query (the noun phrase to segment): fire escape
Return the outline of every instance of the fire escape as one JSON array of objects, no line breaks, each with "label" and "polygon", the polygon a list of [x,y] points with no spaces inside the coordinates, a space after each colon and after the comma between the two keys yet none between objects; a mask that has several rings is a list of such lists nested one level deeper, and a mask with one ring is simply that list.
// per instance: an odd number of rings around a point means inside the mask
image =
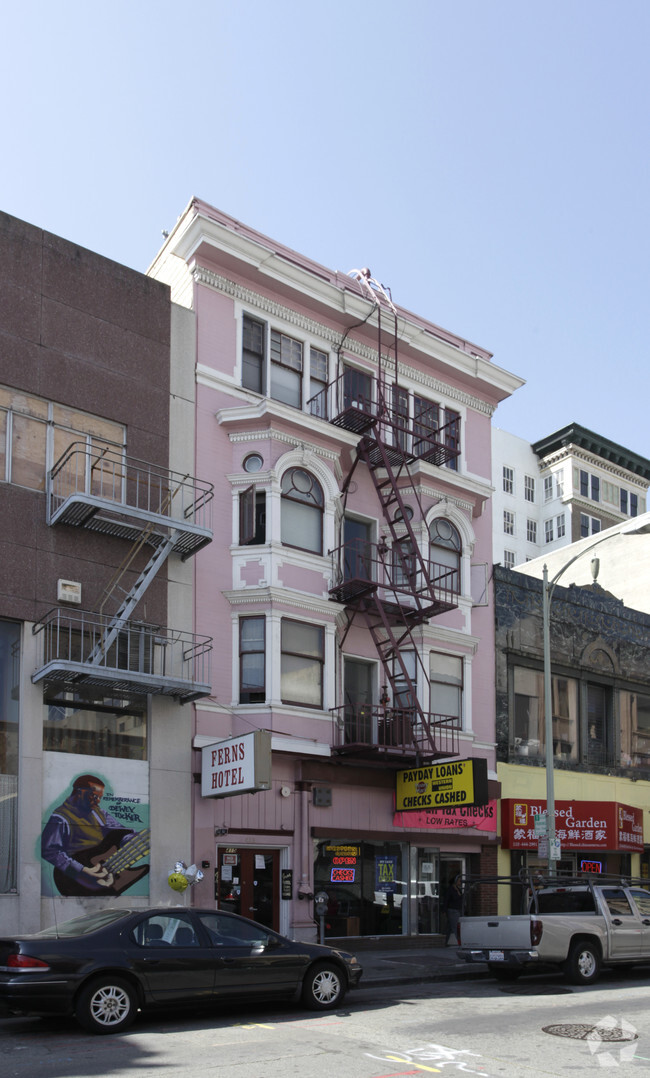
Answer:
[{"label": "fire escape", "polygon": [[[420,625],[457,606],[458,571],[431,561],[422,552],[401,492],[406,488],[419,510],[418,520],[425,518],[410,467],[421,460],[442,467],[459,455],[459,417],[439,425],[437,406],[419,401],[418,413],[411,418],[408,391],[398,384],[397,312],[387,291],[365,271],[353,273],[375,306],[378,331],[378,377],[348,366],[314,401],[312,409],[338,426],[359,436],[356,454],[342,487],[344,506],[358,465],[365,465],[372,480],[391,542],[345,541],[333,551],[333,585],[330,589],[330,599],[345,605],[346,621],[341,646],[354,622],[362,622],[369,631],[383,668],[384,684],[378,706],[349,701],[335,711],[335,752],[391,764],[421,763],[458,754],[459,719],[424,711],[417,694],[417,664],[425,685],[429,679],[413,634]],[[382,310],[390,310],[394,320],[394,381],[387,385],[382,358],[387,341],[382,326]],[[407,654],[415,658],[416,668],[407,661]]]},{"label": "fire escape", "polygon": [[173,553],[186,560],[212,540],[211,519],[212,485],[127,456],[117,449],[92,447],[81,441],[69,446],[47,476],[47,524],[82,528],[131,542],[128,553],[105,589],[96,612],[67,607],[50,611],[32,630],[43,635],[43,663],[32,676],[32,682],[45,684],[48,702],[65,704],[81,701],[87,706],[111,707],[148,694],[170,696],[184,703],[209,695],[211,639],[187,632],[133,620],[133,613],[155,577]]}]

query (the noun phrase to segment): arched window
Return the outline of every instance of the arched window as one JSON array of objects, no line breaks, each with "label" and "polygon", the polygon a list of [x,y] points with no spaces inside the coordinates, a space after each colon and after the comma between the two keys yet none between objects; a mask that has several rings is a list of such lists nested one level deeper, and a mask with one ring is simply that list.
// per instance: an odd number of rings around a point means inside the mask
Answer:
[{"label": "arched window", "polygon": [[462,546],[460,536],[456,528],[446,518],[437,518],[432,521],[429,529],[430,543],[430,568],[432,581],[441,587],[456,594],[460,594],[460,570]]},{"label": "arched window", "polygon": [[281,486],[282,505],[281,514],[281,539],[283,544],[322,554],[322,546],[324,497],[321,485],[317,479],[304,469],[296,467],[286,471],[282,477]]}]

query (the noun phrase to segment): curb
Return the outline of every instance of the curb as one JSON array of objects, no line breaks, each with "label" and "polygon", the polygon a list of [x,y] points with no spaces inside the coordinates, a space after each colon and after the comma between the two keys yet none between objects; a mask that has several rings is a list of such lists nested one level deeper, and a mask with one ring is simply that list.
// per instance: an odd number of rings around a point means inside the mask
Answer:
[{"label": "curb", "polygon": [[454,981],[477,980],[489,977],[489,972],[485,970],[477,970],[472,972],[458,971],[441,971],[416,977],[393,977],[371,976],[366,979],[363,974],[358,988],[363,989],[373,987],[388,987],[392,985],[415,985],[425,983],[433,983]]}]

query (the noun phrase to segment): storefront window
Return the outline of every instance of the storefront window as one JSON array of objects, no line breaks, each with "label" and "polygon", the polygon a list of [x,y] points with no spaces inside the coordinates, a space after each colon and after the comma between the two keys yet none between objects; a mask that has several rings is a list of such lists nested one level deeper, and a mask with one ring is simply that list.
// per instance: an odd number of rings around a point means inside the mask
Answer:
[{"label": "storefront window", "polygon": [[315,892],[324,891],[328,894],[328,910],[325,919],[325,937],[333,937],[376,935],[401,935],[410,932],[408,903],[409,857],[408,845],[403,843],[345,840],[321,840],[317,844],[315,870]]},{"label": "storefront window", "polygon": [[17,887],[17,816],[20,660],[20,627],[17,623],[0,622],[0,689],[2,708],[0,715],[0,893],[16,892]]}]

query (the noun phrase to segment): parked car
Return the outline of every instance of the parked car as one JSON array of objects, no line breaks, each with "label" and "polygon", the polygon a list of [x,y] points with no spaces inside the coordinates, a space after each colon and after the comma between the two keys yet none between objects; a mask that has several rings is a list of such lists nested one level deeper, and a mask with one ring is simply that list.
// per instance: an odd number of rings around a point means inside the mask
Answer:
[{"label": "parked car", "polygon": [[492,887],[510,885],[516,887],[527,910],[522,914],[461,917],[459,956],[469,962],[487,962],[489,972],[499,980],[514,980],[521,972],[545,965],[558,966],[572,984],[589,984],[595,982],[602,966],[621,966],[650,962],[650,893],[648,880],[635,881],[597,876],[589,878],[520,877],[484,881]]},{"label": "parked car", "polygon": [[342,950],[287,939],[264,926],[228,912],[179,906],[142,909],[104,908],[33,934],[14,938],[0,938],[0,1006],[12,1013],[73,1015],[86,1030],[100,1034],[117,1033],[129,1027],[139,1009],[191,1007],[226,1000],[299,1000],[313,1010],[328,1010],[340,1004],[347,990],[358,985],[363,970],[355,957]]}]

